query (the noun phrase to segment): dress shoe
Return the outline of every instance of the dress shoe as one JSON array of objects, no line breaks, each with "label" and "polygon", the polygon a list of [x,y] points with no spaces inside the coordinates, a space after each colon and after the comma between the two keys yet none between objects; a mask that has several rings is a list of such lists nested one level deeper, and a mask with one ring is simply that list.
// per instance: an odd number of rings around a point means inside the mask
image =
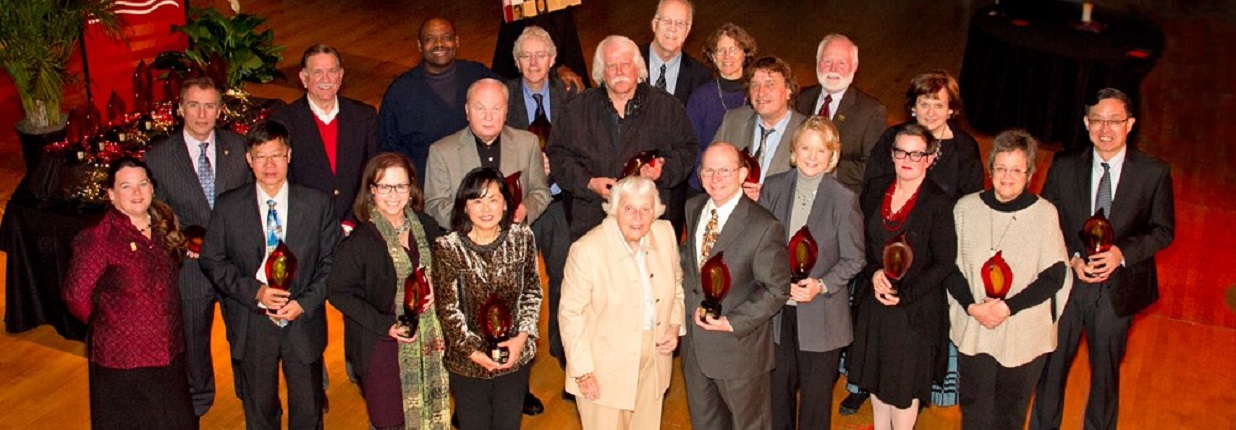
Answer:
[{"label": "dress shoe", "polygon": [[535,416],[544,412],[544,405],[537,397],[530,392],[526,392],[522,411],[524,415]]},{"label": "dress shoe", "polygon": [[870,394],[865,391],[860,391],[862,392],[849,394],[847,398],[842,401],[839,407],[839,415],[844,416],[848,416],[856,414],[868,398]]}]

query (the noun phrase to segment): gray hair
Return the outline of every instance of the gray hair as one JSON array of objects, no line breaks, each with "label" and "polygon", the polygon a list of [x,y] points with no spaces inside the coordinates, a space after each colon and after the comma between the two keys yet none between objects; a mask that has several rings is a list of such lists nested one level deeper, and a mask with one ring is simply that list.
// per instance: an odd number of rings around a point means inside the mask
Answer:
[{"label": "gray hair", "polygon": [[522,51],[523,43],[530,38],[534,38],[542,40],[548,47],[548,52],[551,57],[556,56],[557,52],[556,46],[548,32],[539,26],[527,26],[516,40],[513,47],[512,54],[517,60]]},{"label": "gray hair", "polygon": [[474,93],[481,85],[492,84],[498,86],[501,90],[505,98],[509,101],[510,97],[508,87],[502,82],[496,79],[490,78],[484,78],[473,83],[468,87],[466,95],[466,101],[471,101]]},{"label": "gray hair", "polygon": [[856,71],[859,60],[859,47],[851,40],[846,36],[837,33],[833,33],[825,36],[819,44],[817,50],[816,62],[817,68],[825,48],[828,44],[835,41],[848,43],[852,48],[852,63]]},{"label": "gray hair", "polygon": [[622,199],[626,197],[645,196],[651,196],[653,201],[654,211],[654,219],[659,218],[664,214],[666,207],[662,202],[655,184],[652,180],[639,176],[630,176],[620,180],[611,188],[610,193],[609,202],[602,204],[603,208],[609,216],[616,216],[621,208]]},{"label": "gray hair", "polygon": [[988,158],[988,166],[989,172],[994,170],[994,162],[998,153],[1007,153],[1019,150],[1023,152],[1026,156],[1027,162],[1027,175],[1034,174],[1036,167],[1038,142],[1029,132],[1019,129],[1011,129],[998,134],[993,141],[993,147]]},{"label": "gray hair", "polygon": [[661,9],[666,3],[675,2],[683,4],[687,6],[690,14],[693,20],[694,11],[694,7],[693,3],[689,0],[659,0],[657,6],[657,7],[654,15],[659,17]]},{"label": "gray hair", "polygon": [[639,70],[639,77],[637,83],[644,82],[648,79],[648,72],[646,63],[640,52],[639,47],[630,39],[624,36],[616,35],[609,35],[599,43],[595,52],[591,73],[593,80],[598,83],[604,83],[605,57],[606,48],[611,44],[617,44],[614,48],[620,50],[620,52],[628,52],[632,53],[635,67]]}]

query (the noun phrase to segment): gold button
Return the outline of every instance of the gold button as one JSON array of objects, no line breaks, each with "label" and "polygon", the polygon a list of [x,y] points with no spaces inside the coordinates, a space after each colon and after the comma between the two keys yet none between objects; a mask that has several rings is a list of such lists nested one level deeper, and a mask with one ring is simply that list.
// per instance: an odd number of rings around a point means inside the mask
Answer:
[{"label": "gold button", "polygon": [[333,192],[333,193],[335,196],[339,196],[340,195],[340,191],[337,189],[336,188]]}]

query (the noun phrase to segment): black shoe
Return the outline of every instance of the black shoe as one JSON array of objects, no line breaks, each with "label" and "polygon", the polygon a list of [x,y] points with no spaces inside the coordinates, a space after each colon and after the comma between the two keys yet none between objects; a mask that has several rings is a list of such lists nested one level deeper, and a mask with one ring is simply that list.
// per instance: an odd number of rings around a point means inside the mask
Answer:
[{"label": "black shoe", "polygon": [[869,397],[869,393],[865,392],[858,393],[852,393],[845,399],[841,403],[839,407],[839,414],[842,416],[848,416],[856,414]]},{"label": "black shoe", "polygon": [[570,393],[565,390],[563,390],[561,395],[562,399],[567,401],[574,402],[575,402],[576,398],[576,396]]},{"label": "black shoe", "polygon": [[454,414],[452,414],[450,421],[452,428],[460,428],[458,416]]},{"label": "black shoe", "polygon": [[530,392],[527,392],[525,396],[523,407],[523,414],[531,416],[535,416],[544,412],[544,405],[537,397]]}]

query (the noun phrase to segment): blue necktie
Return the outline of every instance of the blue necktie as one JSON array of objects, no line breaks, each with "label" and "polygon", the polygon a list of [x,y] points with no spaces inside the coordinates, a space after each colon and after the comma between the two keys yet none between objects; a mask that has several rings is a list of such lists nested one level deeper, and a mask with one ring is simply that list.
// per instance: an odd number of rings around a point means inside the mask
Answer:
[{"label": "blue necktie", "polygon": [[197,174],[198,178],[208,202],[208,205],[213,209],[215,198],[215,183],[210,161],[207,155],[207,151],[209,146],[209,142],[204,142],[199,144],[200,150],[199,156],[197,162]]},{"label": "blue necktie", "polygon": [[269,209],[266,217],[267,239],[267,247],[274,247],[278,245],[282,231],[276,208],[276,200],[270,198],[267,202]]}]

